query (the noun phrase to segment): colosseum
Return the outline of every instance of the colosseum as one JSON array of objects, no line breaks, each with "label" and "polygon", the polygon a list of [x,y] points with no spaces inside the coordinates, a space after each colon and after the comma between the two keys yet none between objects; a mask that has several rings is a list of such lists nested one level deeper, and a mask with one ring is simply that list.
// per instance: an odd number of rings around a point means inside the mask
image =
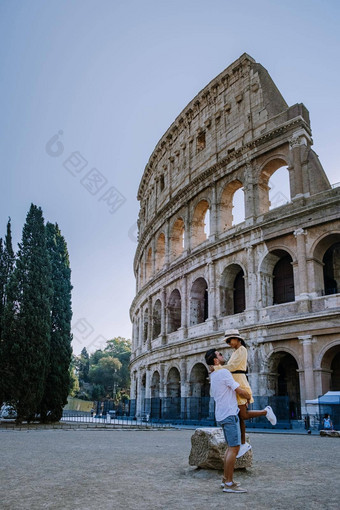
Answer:
[{"label": "colosseum", "polygon": [[[130,414],[138,417],[148,413],[153,419],[209,423],[214,419],[214,407],[210,400],[208,373],[204,361],[204,352],[213,346],[224,350],[222,339],[225,329],[238,328],[245,338],[248,349],[249,379],[257,405],[271,403],[282,423],[300,424],[308,412],[306,400],[312,400],[330,390],[340,390],[340,248],[339,187],[331,185],[312,145],[309,111],[302,103],[288,106],[266,69],[246,53],[204,87],[182,111],[157,144],[144,170],[137,196],[140,203],[138,244],[134,261],[136,292],[130,311],[132,327],[131,388]],[[273,201],[270,188],[275,172],[280,172],[287,181],[288,196],[278,187]],[[241,202],[241,214],[235,214],[236,196]]]}]

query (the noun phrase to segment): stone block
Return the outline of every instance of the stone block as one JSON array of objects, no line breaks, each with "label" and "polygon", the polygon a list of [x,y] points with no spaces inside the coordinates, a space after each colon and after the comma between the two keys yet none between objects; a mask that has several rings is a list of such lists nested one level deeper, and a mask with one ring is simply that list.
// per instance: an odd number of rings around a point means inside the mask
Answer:
[{"label": "stone block", "polygon": [[340,437],[340,431],[332,430],[320,430],[320,436],[331,437]]},{"label": "stone block", "polygon": [[[191,451],[189,457],[189,465],[207,469],[223,470],[223,462],[224,456],[227,446],[222,429],[218,428],[206,427],[208,428],[197,428],[191,438]],[[241,469],[251,467],[253,456],[252,450],[250,450],[244,455],[235,461],[235,469]],[[248,437],[245,439],[249,442]]]}]

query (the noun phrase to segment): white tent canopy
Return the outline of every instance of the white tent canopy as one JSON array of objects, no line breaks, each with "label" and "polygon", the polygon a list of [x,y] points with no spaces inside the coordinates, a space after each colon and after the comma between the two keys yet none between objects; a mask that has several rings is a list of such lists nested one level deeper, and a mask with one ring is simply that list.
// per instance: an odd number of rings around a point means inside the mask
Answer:
[{"label": "white tent canopy", "polygon": [[315,405],[322,404],[340,404],[340,391],[328,391],[328,392],[318,398],[310,400],[305,400],[306,404],[317,404]]}]

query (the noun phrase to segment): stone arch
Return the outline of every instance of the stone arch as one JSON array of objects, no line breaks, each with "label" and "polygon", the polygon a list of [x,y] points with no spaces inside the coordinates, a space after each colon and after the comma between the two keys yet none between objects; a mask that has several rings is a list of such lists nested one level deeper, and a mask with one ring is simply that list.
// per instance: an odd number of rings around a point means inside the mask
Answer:
[{"label": "stone arch", "polygon": [[225,316],[230,315],[244,311],[246,307],[245,287],[244,280],[245,273],[241,265],[234,263],[227,266],[224,270],[221,276],[220,283],[220,315]]},{"label": "stone arch", "polygon": [[[233,220],[233,216],[234,200],[235,193],[243,188],[243,184],[240,180],[236,179],[226,185],[223,190],[221,195],[219,211],[219,230],[223,232],[229,228],[234,224]],[[244,209],[244,199],[243,202],[243,221],[245,216]]]},{"label": "stone arch", "polygon": [[156,272],[160,271],[163,267],[165,263],[165,235],[162,231],[157,238],[156,247]]},{"label": "stone arch", "polygon": [[204,322],[208,317],[208,286],[206,280],[202,277],[198,277],[193,283],[191,288],[190,297],[190,325],[198,324]]},{"label": "stone arch", "polygon": [[265,307],[275,304],[279,304],[294,301],[295,299],[294,282],[293,265],[293,258],[286,248],[282,249],[278,248],[267,253],[263,259],[260,267],[261,291],[262,306]]},{"label": "stone arch", "polygon": [[[275,172],[281,168],[289,166],[285,157],[281,155],[276,155],[265,162],[265,164],[261,167],[258,178],[258,192],[259,194],[258,198],[259,202],[258,213],[263,214],[269,211],[271,206],[269,195],[270,187],[269,181]],[[278,190],[276,191],[277,195],[275,200],[276,206],[282,205],[287,202],[286,197],[283,197],[282,191]],[[289,185],[289,202],[291,195],[291,182]],[[288,174],[288,180],[290,179],[289,172]]]},{"label": "stone arch", "polygon": [[147,281],[151,278],[152,272],[152,249],[150,246],[147,252],[147,254],[145,268],[146,281]]},{"label": "stone arch", "polygon": [[153,309],[153,313],[152,334],[152,338],[154,339],[158,337],[161,333],[161,303],[160,299],[157,299],[154,304]]},{"label": "stone arch", "polygon": [[297,419],[301,419],[301,397],[300,388],[299,365],[295,355],[292,350],[285,348],[277,348],[267,357],[268,373],[267,377],[268,389],[271,394],[277,397],[286,397],[287,410],[289,414],[289,419],[295,420]]},{"label": "stone arch", "polygon": [[158,371],[156,370],[155,370],[152,376],[151,381],[151,398],[159,398],[160,396],[160,375]]},{"label": "stone arch", "polygon": [[209,202],[205,199],[201,199],[197,204],[194,211],[191,223],[191,244],[192,248],[194,248],[203,242],[207,239],[207,234],[205,230],[206,224],[208,221],[207,214],[210,208]]},{"label": "stone arch", "polygon": [[208,375],[208,371],[206,367],[203,363],[197,362],[192,368],[190,373],[189,382],[190,386],[189,395],[191,397],[209,397],[210,393],[210,385]]},{"label": "stone arch", "polygon": [[[338,248],[340,241],[340,232],[334,232],[330,233],[327,233],[317,239],[311,247],[309,260],[312,265],[312,269],[313,277],[311,278],[313,286],[312,291],[319,296],[334,292],[334,290],[340,291],[340,274],[339,248]],[[332,249],[332,247],[336,247],[336,249],[333,253],[332,260],[330,259],[328,251]],[[333,280],[334,285],[329,287],[330,280]],[[332,288],[333,292],[329,292]]]},{"label": "stone arch", "polygon": [[199,420],[209,417],[210,386],[207,368],[202,362],[196,362],[193,366],[190,372],[189,383],[189,389],[187,403],[187,415],[189,420]]},{"label": "stone arch", "polygon": [[178,289],[174,289],[171,293],[169,297],[167,309],[168,313],[168,333],[171,333],[177,330],[181,327],[181,295]]},{"label": "stone arch", "polygon": [[172,366],[169,370],[167,375],[166,386],[166,396],[169,397],[173,398],[177,398],[181,396],[180,379],[180,372],[178,368],[174,366]]},{"label": "stone arch", "polygon": [[324,350],[320,365],[321,371],[321,379],[322,395],[328,391],[340,391],[340,340],[332,345],[328,345]]},{"label": "stone arch", "polygon": [[183,218],[179,217],[175,221],[172,227],[170,239],[171,259],[175,259],[182,254],[184,250],[184,246],[185,226]]}]

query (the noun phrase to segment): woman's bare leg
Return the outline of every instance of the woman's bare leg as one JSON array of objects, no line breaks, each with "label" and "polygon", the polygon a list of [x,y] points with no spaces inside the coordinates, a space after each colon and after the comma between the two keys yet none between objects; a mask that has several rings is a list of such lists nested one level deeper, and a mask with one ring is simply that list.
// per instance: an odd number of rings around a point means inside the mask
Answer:
[{"label": "woman's bare leg", "polygon": [[245,438],[246,428],[244,419],[240,416],[240,412],[239,414],[240,425],[241,435],[241,444],[245,444]]},{"label": "woman's bare leg", "polygon": [[267,412],[266,410],[256,411],[248,411],[246,404],[242,405],[240,405],[238,406],[240,411],[239,410],[239,415],[240,419],[245,420],[256,417],[262,416],[266,416]]}]

